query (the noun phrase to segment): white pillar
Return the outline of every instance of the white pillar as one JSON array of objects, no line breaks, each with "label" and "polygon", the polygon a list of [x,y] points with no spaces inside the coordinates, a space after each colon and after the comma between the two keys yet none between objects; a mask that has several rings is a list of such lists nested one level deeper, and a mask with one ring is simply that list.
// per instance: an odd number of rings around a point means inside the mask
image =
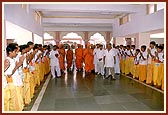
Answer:
[{"label": "white pillar", "polygon": [[116,45],[125,45],[126,41],[125,43],[125,38],[123,37],[118,37],[114,38],[116,39],[115,43],[117,43],[114,45],[118,46]]},{"label": "white pillar", "polygon": [[140,48],[142,45],[146,45],[148,48],[150,41],[150,33],[138,33],[138,35],[136,39],[136,48]]}]

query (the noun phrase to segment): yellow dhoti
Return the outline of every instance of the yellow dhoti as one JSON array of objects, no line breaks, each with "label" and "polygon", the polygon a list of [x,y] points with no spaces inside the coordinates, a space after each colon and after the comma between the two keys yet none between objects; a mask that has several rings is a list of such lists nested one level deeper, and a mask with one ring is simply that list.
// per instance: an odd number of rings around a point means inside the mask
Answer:
[{"label": "yellow dhoti", "polygon": [[24,100],[25,104],[29,104],[31,102],[30,91],[30,74],[28,70],[28,69],[24,70],[23,69],[24,75]]},{"label": "yellow dhoti", "polygon": [[154,61],[152,61],[150,65],[149,63],[147,66],[147,77],[146,82],[147,84],[151,84],[153,80],[153,71]]},{"label": "yellow dhoti", "polygon": [[147,68],[146,65],[139,65],[139,81],[145,81],[146,79],[146,75],[147,77],[146,73],[147,74],[146,71],[147,71],[146,68]]},{"label": "yellow dhoti", "polygon": [[130,63],[129,67],[129,71],[132,75],[133,73],[134,69],[133,71],[134,65],[134,57],[130,57],[129,60],[129,65]]},{"label": "yellow dhoti", "polygon": [[161,89],[164,90],[164,65],[165,64],[161,63],[161,75],[162,81],[162,85]]},{"label": "yellow dhoti", "polygon": [[36,74],[36,78],[35,78],[38,86],[39,84],[40,86],[40,71],[39,64],[37,62],[35,65]]},{"label": "yellow dhoti", "polygon": [[10,103],[10,91],[9,86],[8,86],[4,88],[4,111],[9,111]]},{"label": "yellow dhoti", "polygon": [[158,78],[160,75],[159,70],[160,72],[160,66],[161,68],[160,63],[156,62],[154,63],[153,74],[153,81],[154,85],[157,85],[158,81],[160,78]]}]

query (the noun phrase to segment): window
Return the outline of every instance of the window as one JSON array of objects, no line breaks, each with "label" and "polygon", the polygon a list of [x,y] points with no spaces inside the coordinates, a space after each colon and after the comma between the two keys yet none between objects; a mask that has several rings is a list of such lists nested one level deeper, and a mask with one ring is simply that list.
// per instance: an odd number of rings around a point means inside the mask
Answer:
[{"label": "window", "polygon": [[21,4],[21,6],[24,10],[25,9],[27,8],[27,4]]},{"label": "window", "polygon": [[147,4],[147,14],[150,14],[156,12],[156,9],[157,5],[155,4]]},{"label": "window", "polygon": [[119,19],[120,21],[120,25],[122,25],[130,21],[130,15],[128,15],[130,14],[126,15]]},{"label": "window", "polygon": [[147,8],[146,11],[147,9],[147,14],[149,14],[153,13],[162,9],[164,9],[165,5],[163,4],[147,4]]},{"label": "window", "polygon": [[165,5],[166,4],[157,4],[157,11],[158,11],[162,9],[164,9]]},{"label": "window", "polygon": [[39,12],[37,11],[35,11],[34,14],[35,19],[40,25],[41,23],[41,17]]}]

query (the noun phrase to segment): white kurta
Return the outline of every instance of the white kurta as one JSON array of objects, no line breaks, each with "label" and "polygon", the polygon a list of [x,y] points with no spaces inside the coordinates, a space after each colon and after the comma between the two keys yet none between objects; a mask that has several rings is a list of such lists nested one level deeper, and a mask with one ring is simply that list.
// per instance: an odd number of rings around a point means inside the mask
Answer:
[{"label": "white kurta", "polygon": [[115,73],[120,73],[120,63],[119,54],[119,50],[117,49],[114,50],[115,52],[116,64],[114,66]]},{"label": "white kurta", "polygon": [[[149,48],[151,52],[152,55],[155,56],[155,52],[157,52],[157,51],[154,47],[153,49]],[[151,64],[152,58],[149,54],[148,60],[148,64]]]},{"label": "white kurta", "polygon": [[[97,61],[98,69],[98,73],[101,73],[101,75],[104,75],[104,64],[103,66],[104,62],[103,59],[105,55],[105,53],[104,49],[100,50],[101,49],[98,50],[96,56],[97,54]],[[100,62],[99,59],[102,59]]]},{"label": "white kurta", "polygon": [[93,52],[94,57],[94,61],[93,61],[95,69],[95,73],[96,72],[98,71],[98,67],[96,66],[98,66],[97,59],[97,54],[99,49],[95,48]]},{"label": "white kurta", "polygon": [[135,56],[135,52],[137,51],[132,49],[131,51],[133,55],[134,56]]},{"label": "white kurta", "polygon": [[56,71],[57,72],[57,76],[60,77],[61,75],[59,62],[58,56],[57,58],[55,55],[56,54],[60,55],[58,54],[60,53],[56,50],[54,51],[53,49],[50,53],[49,57],[50,59],[51,72],[54,79],[56,77],[55,72]]},{"label": "white kurta", "polygon": [[140,63],[138,64],[143,65],[147,65],[147,56],[147,52],[146,51],[142,52],[143,57],[146,59],[146,60],[142,60],[144,59],[141,57],[140,58]]},{"label": "white kurta", "polygon": [[[127,55],[126,56],[126,60],[131,54],[130,50],[127,50],[126,48],[125,52]],[[129,55],[129,56],[128,57],[128,55]]]},{"label": "white kurta", "polygon": [[138,64],[138,63],[140,59],[140,53],[138,53],[138,54],[134,59],[134,64]]},{"label": "white kurta", "polygon": [[161,61],[163,63],[164,62],[164,58],[163,57],[164,53],[160,52],[162,53],[158,53],[159,61]]},{"label": "white kurta", "polygon": [[[23,84],[22,79],[18,72],[18,70],[16,70],[12,76],[13,84],[16,86],[22,86]],[[10,66],[9,67],[5,72],[6,77],[7,75],[11,75],[13,70],[14,69],[16,65],[16,61],[15,60],[10,58],[11,57],[7,57],[7,58],[10,62]]]},{"label": "white kurta", "polygon": [[105,67],[114,67],[114,60],[115,54],[114,50],[111,49],[110,51],[106,50],[105,51]]},{"label": "white kurta", "polygon": [[[39,49],[38,52],[34,55],[36,55],[37,58],[38,56],[38,55],[42,53]],[[41,58],[40,58],[36,61],[39,63],[41,63]]]}]

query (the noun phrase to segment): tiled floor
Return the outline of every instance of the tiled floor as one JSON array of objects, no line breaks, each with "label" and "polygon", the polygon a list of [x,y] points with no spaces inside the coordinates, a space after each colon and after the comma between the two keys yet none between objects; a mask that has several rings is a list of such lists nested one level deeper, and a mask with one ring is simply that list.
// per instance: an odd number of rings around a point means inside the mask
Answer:
[{"label": "tiled floor", "polygon": [[102,77],[92,74],[84,76],[82,72],[72,73],[74,72],[69,72],[69,73],[65,75],[61,78],[51,79],[50,80],[47,87],[42,99],[42,100],[38,108],[38,111],[163,111],[164,109],[164,94],[154,90],[139,83],[124,76],[115,76],[119,79],[115,80],[113,80],[103,79]]}]

